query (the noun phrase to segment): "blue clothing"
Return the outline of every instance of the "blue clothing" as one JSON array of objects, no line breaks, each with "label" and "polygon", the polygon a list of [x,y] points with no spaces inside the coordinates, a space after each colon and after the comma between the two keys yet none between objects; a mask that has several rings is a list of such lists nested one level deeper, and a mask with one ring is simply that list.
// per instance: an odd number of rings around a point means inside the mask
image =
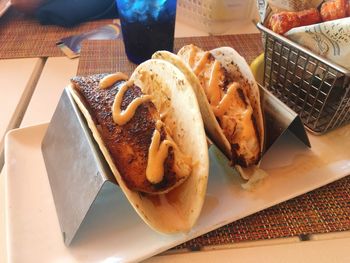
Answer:
[{"label": "blue clothing", "polygon": [[52,24],[67,27],[73,26],[82,22],[99,19],[106,18],[117,18],[118,14],[115,0],[46,0],[37,10],[35,14],[40,23],[45,24]]}]

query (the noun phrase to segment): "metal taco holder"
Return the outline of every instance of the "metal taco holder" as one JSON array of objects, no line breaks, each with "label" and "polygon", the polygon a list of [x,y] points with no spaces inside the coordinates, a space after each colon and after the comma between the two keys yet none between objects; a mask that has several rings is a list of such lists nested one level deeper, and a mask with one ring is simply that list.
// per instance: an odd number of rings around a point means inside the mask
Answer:
[{"label": "metal taco holder", "polygon": [[[93,205],[95,200],[99,195],[103,195],[103,190],[105,185],[111,183],[117,185],[114,177],[98,146],[94,140],[84,117],[75,103],[68,89],[65,89],[62,94],[57,107],[44,137],[42,144],[42,151],[52,193],[61,230],[64,242],[68,246],[71,244],[88,212]],[[305,144],[310,147],[310,144],[306,132],[298,115],[291,110],[270,93],[260,86],[261,92],[263,109],[265,113],[265,120],[268,133],[266,137],[265,152],[271,147],[286,130],[290,130],[293,133]],[[208,147],[216,147],[213,143],[208,143]]]},{"label": "metal taco holder", "polygon": [[73,239],[90,208],[106,183],[117,183],[106,162],[103,157],[97,144],[94,140],[84,117],[75,103],[68,89],[65,89],[62,94],[46,133],[42,143],[42,151],[52,193],[60,226],[65,244],[69,245]]},{"label": "metal taco holder", "polygon": [[265,42],[265,51],[264,78],[263,85],[284,103],[298,114],[308,130],[315,134],[319,135],[347,124],[350,123],[350,72],[349,70],[334,63],[325,58],[318,55],[304,47],[278,34],[267,28],[262,23],[257,23],[258,30],[262,31]]}]

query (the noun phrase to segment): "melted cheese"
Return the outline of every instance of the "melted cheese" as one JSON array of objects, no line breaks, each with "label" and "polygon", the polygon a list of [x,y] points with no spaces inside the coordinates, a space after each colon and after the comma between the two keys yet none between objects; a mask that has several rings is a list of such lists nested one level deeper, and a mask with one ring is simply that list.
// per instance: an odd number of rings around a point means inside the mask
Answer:
[{"label": "melted cheese", "polygon": [[207,96],[211,105],[215,106],[219,104],[221,97],[220,78],[221,74],[220,76],[221,69],[220,71],[221,66],[219,61],[215,61],[213,66],[211,72],[209,83],[209,85],[207,89]]},{"label": "melted cheese", "polygon": [[164,172],[164,162],[168,155],[168,151],[169,147],[173,145],[173,142],[169,140],[164,140],[160,143],[160,130],[163,124],[159,119],[156,124],[156,128],[154,132],[148,154],[148,161],[146,171],[146,176],[147,180],[153,184],[159,183],[163,180]]},{"label": "melted cheese", "polygon": [[213,108],[215,116],[219,118],[223,116],[224,114],[228,112],[231,107],[235,109],[235,113],[233,115],[238,125],[239,137],[246,140],[249,138],[255,138],[255,132],[254,127],[252,121],[253,110],[251,105],[244,105],[238,93],[238,90],[240,87],[239,83],[235,82],[229,86],[226,94],[225,94],[220,102],[217,106]]},{"label": "melted cheese", "polygon": [[[235,103],[235,95],[239,86],[239,85],[236,81],[229,86],[229,87],[226,94],[223,97],[219,103],[216,107],[213,107],[214,113],[216,117],[219,117],[225,114],[225,113],[232,104]],[[214,106],[216,105],[211,105]]]},{"label": "melted cheese", "polygon": [[209,52],[205,52],[204,54],[199,61],[198,61],[193,69],[193,72],[198,76],[204,68],[206,64],[206,62],[207,62],[210,55],[210,53]]},{"label": "melted cheese", "polygon": [[191,49],[189,53],[189,65],[192,69],[193,68],[196,54],[196,51],[193,45],[191,45]]},{"label": "melted cheese", "polygon": [[151,100],[151,96],[149,95],[144,95],[135,99],[127,106],[126,110],[122,111],[121,109],[121,105],[123,98],[124,95],[128,88],[133,85],[133,82],[129,81],[128,81],[121,86],[118,92],[115,97],[112,107],[112,116],[115,123],[119,125],[123,125],[125,124],[133,117],[138,106],[147,101]]},{"label": "melted cheese", "polygon": [[[221,127],[230,144],[239,144],[238,154],[248,160],[253,158],[259,153],[260,149],[259,140],[256,133],[253,120],[253,109],[249,102],[244,88],[240,78],[237,82],[232,82],[227,86],[226,93],[223,87],[225,78],[223,68],[220,62],[216,60],[212,61],[209,61],[210,53],[198,51],[192,46],[189,52],[189,63],[194,73],[198,78],[204,90],[211,108],[218,119]],[[229,80],[234,77],[237,81],[237,77],[234,73]],[[196,59],[197,63],[193,66],[194,57]],[[243,92],[245,99],[242,98],[242,94],[239,92]]]},{"label": "melted cheese", "polygon": [[[240,115],[239,122],[240,122],[242,127],[240,137],[246,141],[248,145],[250,143],[248,139],[251,138],[255,138],[255,132],[252,120],[253,111],[250,105],[248,107],[246,110],[242,111]],[[248,148],[252,148],[250,147],[248,146]]]},{"label": "melted cheese", "polygon": [[125,74],[121,72],[119,72],[112,74],[108,75],[101,79],[99,83],[99,87],[102,89],[106,89],[110,87],[117,82],[123,80],[127,80],[128,78],[129,77]]},{"label": "melted cheese", "polygon": [[[234,131],[234,142],[235,141],[240,143],[240,148],[239,152],[244,152],[244,155],[248,157],[254,156],[259,150],[259,145],[256,139],[255,130],[252,119],[253,117],[253,110],[250,104],[246,105],[242,100],[238,92],[238,90],[240,87],[239,83],[235,82],[229,86],[226,94],[225,94],[220,102],[216,107],[212,107],[215,115],[217,117],[221,120],[223,126],[226,129]],[[233,125],[232,120],[231,120],[225,116],[231,116],[234,120],[234,128],[230,127]],[[234,112],[231,110],[234,109]]]}]

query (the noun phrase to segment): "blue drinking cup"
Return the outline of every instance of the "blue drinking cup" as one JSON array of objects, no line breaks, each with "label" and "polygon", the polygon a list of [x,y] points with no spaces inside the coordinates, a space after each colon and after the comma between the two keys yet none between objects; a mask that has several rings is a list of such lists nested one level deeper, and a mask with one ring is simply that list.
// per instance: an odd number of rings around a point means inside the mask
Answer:
[{"label": "blue drinking cup", "polygon": [[125,50],[128,58],[131,62],[138,64],[150,58],[155,51],[162,50],[173,51],[176,10],[176,0],[116,0],[120,19]]}]

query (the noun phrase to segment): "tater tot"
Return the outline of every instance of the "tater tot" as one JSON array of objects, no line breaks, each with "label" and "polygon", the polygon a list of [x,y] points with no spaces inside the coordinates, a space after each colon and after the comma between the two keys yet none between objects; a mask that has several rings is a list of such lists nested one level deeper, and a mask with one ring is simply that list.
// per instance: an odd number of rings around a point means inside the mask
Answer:
[{"label": "tater tot", "polygon": [[321,16],[323,21],[329,21],[346,17],[346,11],[348,3],[348,1],[346,0],[330,0],[332,1],[328,1],[322,4],[320,11]]}]

